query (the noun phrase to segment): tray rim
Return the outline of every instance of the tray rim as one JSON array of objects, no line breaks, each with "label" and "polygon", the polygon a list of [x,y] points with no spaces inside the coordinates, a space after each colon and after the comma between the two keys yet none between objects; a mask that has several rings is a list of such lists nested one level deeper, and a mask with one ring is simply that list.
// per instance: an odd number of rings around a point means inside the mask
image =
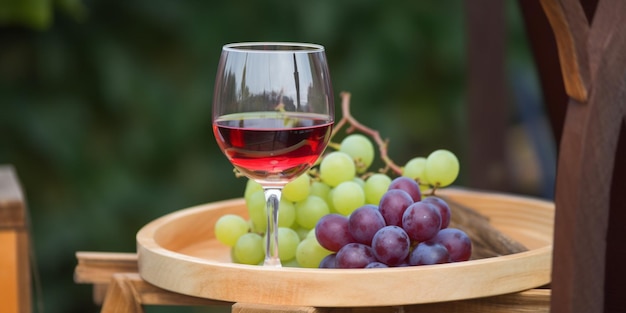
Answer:
[{"label": "tray rim", "polygon": [[[408,267],[381,269],[312,269],[287,267],[278,269],[252,265],[237,264],[205,259],[172,251],[160,246],[154,238],[154,234],[165,224],[187,215],[198,214],[226,206],[242,205],[242,197],[197,205],[169,213],[156,219],[142,227],[137,234],[137,245],[139,272],[143,279],[155,285],[168,290],[189,295],[217,300],[279,305],[293,305],[327,307],[366,306],[386,306],[415,304],[468,299],[516,292],[544,285],[550,282],[550,275],[552,260],[552,244],[520,253],[498,257],[431,266]],[[407,296],[379,298],[375,297],[371,300],[361,298],[356,301],[351,301],[345,297],[325,298],[322,303],[318,296],[293,299],[289,297],[276,299],[268,295],[251,295],[239,294],[235,296],[212,290],[217,288],[204,287],[197,291],[197,286],[203,284],[197,281],[184,283],[179,281],[168,279],[167,275],[155,275],[160,272],[153,270],[165,264],[176,267],[183,272],[183,276],[205,271],[220,277],[215,279],[224,284],[223,276],[234,275],[242,275],[272,280],[289,279],[287,275],[296,275],[321,281],[332,281],[333,277],[361,278],[366,277],[372,280],[388,280],[392,278],[401,278],[406,275],[423,275],[427,273],[432,276],[438,273],[459,273],[496,266],[504,262],[519,267],[518,269],[509,269],[508,276],[535,276],[528,285],[505,284],[496,289],[492,287],[483,293],[469,292],[453,292],[443,298],[438,294],[417,299]],[[448,188],[439,192],[448,195],[466,195],[491,198],[502,201],[517,200],[529,201],[535,205],[554,211],[553,202],[532,197],[493,192],[480,191],[463,188]],[[477,278],[484,284],[492,284],[502,277],[494,277],[487,272]],[[532,272],[524,272],[531,266]]]}]

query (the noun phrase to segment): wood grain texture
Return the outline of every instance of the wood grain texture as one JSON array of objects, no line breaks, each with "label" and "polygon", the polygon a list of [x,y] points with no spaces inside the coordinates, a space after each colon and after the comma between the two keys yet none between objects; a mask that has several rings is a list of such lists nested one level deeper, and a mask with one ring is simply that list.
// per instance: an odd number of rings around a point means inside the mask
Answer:
[{"label": "wood grain texture", "polygon": [[[550,289],[533,289],[515,293],[483,298],[437,303],[397,306],[355,307],[332,308],[324,307],[273,305],[268,305],[252,303],[234,303],[188,296],[166,290],[147,283],[136,273],[111,273],[110,269],[97,266],[92,269],[87,269],[96,262],[81,262],[80,259],[85,256],[90,259],[98,258],[102,264],[109,264],[111,268],[125,268],[128,260],[138,257],[134,254],[127,254],[121,259],[119,253],[77,253],[77,257],[84,268],[81,275],[81,283],[92,283],[97,285],[104,275],[110,275],[107,295],[103,304],[101,312],[106,313],[113,313],[124,312],[137,313],[144,312],[143,305],[164,306],[209,306],[218,307],[231,306],[234,313],[266,313],[270,312],[281,313],[388,313],[396,312],[415,313],[437,312],[442,313],[513,313],[548,312],[550,300]],[[97,275],[98,270],[104,272]]]},{"label": "wood grain texture", "polygon": [[[529,251],[506,256],[443,265],[369,270],[284,268],[280,269],[230,263],[229,248],[214,240],[213,225],[222,214],[231,213],[246,216],[246,209],[243,199],[230,200],[184,209],[162,217],[146,225],[137,235],[138,245],[139,271],[143,279],[162,288],[188,295],[231,302],[324,307],[388,306],[458,300],[510,293],[540,286],[549,282],[551,258],[551,248],[554,210],[552,203],[535,199],[507,195],[448,189],[439,191],[462,205],[471,207],[488,216],[492,224],[507,235],[529,247]],[[378,292],[397,289],[399,285],[415,287],[403,289],[398,292]]]},{"label": "wood grain texture", "polygon": [[589,31],[589,25],[583,9],[579,1],[573,0],[540,0],[543,8],[555,34],[565,89],[568,95],[579,102],[586,102],[589,94],[589,64],[586,43]]},{"label": "wood grain texture", "polygon": [[506,149],[506,142],[508,119],[511,113],[509,85],[506,78],[505,63],[505,43],[506,39],[505,14],[505,2],[498,0],[473,0],[464,2],[466,43],[467,77],[466,113],[467,119],[467,139],[471,144],[471,149],[467,150],[466,158],[468,178],[467,187],[485,190],[502,191],[510,190],[512,177],[507,164]]},{"label": "wood grain texture", "polygon": [[[620,312],[626,310],[626,304],[618,292],[625,287],[624,271],[606,272],[607,264],[615,264],[613,260],[625,260],[624,251],[619,243],[626,235],[623,227],[613,227],[609,234],[609,226],[611,217],[623,217],[624,203],[611,199],[618,199],[625,189],[624,173],[616,171],[618,165],[626,159],[624,149],[618,151],[618,143],[624,134],[626,83],[626,27],[623,22],[626,17],[626,4],[622,1],[600,1],[592,18],[592,25],[582,25],[582,8],[579,1],[542,1],[553,28],[557,43],[569,41],[569,45],[559,44],[564,79],[568,81],[572,62],[589,70],[587,81],[588,98],[582,99],[566,88],[570,97],[559,153],[556,192],[555,246],[553,264],[553,289],[552,312]],[[586,51],[587,58],[580,58],[580,54],[571,53],[564,50]],[[566,27],[552,21],[568,21]]]},{"label": "wood grain texture", "polygon": [[568,95],[579,102],[586,102],[588,98],[590,75],[589,70],[588,53],[586,45],[589,31],[589,25],[583,9],[579,1],[575,0],[540,0],[543,8],[555,34],[557,44],[563,79],[565,84],[565,88]]},{"label": "wood grain texture", "polygon": [[364,307],[342,308],[302,307],[264,305],[244,303],[237,303],[233,305],[232,312],[235,313],[400,313],[433,313],[431,312],[443,313],[545,313],[549,312],[550,289],[534,289],[522,292],[492,297],[459,301],[414,305],[410,305],[390,307]]},{"label": "wood grain texture", "polygon": [[0,303],[0,312],[30,312],[32,305],[30,254],[30,235],[28,230],[27,209],[17,175],[12,166],[4,165],[0,167],[0,289],[2,293],[2,299]]}]

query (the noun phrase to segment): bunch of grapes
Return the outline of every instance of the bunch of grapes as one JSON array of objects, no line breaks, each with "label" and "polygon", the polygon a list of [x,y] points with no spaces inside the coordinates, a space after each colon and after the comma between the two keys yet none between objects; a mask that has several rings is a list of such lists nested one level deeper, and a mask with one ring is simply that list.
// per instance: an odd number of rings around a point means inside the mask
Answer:
[{"label": "bunch of grapes", "polygon": [[[367,172],[375,158],[374,144],[364,135],[356,133],[346,136],[334,150],[324,155],[315,167],[285,186],[281,197],[278,225],[279,256],[283,265],[311,268],[322,267],[362,267],[369,265],[356,266],[356,261],[335,261],[354,258],[359,255],[368,256],[375,266],[395,266],[410,263],[410,255],[416,254],[415,259],[439,249],[444,247],[448,254],[447,261],[458,261],[466,257],[466,250],[461,258],[453,257],[452,241],[445,238],[456,237],[460,233],[467,238],[460,230],[447,229],[449,218],[449,207],[441,199],[434,196],[421,198],[424,191],[449,186],[458,177],[459,163],[455,155],[447,150],[436,150],[426,157],[417,157],[406,163],[400,176],[393,179],[385,172]],[[231,214],[220,217],[215,226],[215,235],[220,242],[231,247],[231,255],[233,262],[245,264],[262,264],[264,257],[265,231],[267,222],[265,197],[261,185],[249,179],[243,194],[249,215],[249,220]],[[437,221],[429,228],[432,235],[427,238],[423,233],[421,220],[425,211],[431,212],[432,219]],[[406,247],[393,247],[386,243],[397,237]],[[433,261],[424,259],[421,263],[426,264]],[[402,225],[405,213],[407,226]],[[354,223],[353,231],[347,226]]]},{"label": "bunch of grapes", "polygon": [[358,208],[348,216],[337,214],[330,214],[323,217],[318,221],[315,230],[316,237],[321,246],[333,252],[321,261],[319,267],[326,268],[373,268],[403,266],[429,265],[470,260],[471,252],[471,240],[461,229],[449,228],[451,210],[447,203],[439,197],[433,196],[423,198],[417,181],[407,177],[398,177],[391,182],[387,190],[382,196],[378,205],[365,205]]}]

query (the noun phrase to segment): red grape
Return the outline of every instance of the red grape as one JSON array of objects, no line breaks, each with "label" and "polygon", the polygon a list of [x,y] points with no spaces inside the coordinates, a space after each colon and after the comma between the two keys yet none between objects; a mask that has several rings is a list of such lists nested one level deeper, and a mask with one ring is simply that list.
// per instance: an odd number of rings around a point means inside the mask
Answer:
[{"label": "red grape", "polygon": [[402,190],[398,189],[393,189],[387,191],[381,198],[379,205],[379,210],[382,215],[385,219],[386,225],[401,226],[402,221],[402,217],[407,207],[414,203],[410,195],[406,192]]},{"label": "red grape", "polygon": [[435,237],[429,240],[434,243],[438,243],[444,245],[450,254],[450,258],[452,262],[466,261],[470,259],[472,247],[470,238],[468,237],[466,233],[459,229],[453,228],[447,228],[439,231]]},{"label": "red grape", "polygon": [[450,256],[448,250],[442,245],[438,243],[426,242],[421,242],[412,251],[409,256],[409,264],[413,266],[418,265],[424,265],[441,264],[450,262]]},{"label": "red grape", "polygon": [[321,246],[328,250],[335,252],[339,251],[344,246],[347,244],[355,241],[349,231],[348,226],[348,218],[339,214],[327,214],[318,221],[315,227],[315,234],[318,241]]},{"label": "red grape", "polygon": [[426,201],[433,204],[434,205],[439,209],[441,217],[442,222],[441,229],[447,228],[449,226],[451,215],[451,210],[448,204],[442,199],[438,197],[434,196],[424,197],[423,201]]},{"label": "red grape", "polygon": [[383,217],[378,208],[374,205],[366,205],[357,209],[350,215],[348,224],[350,233],[355,240],[360,243],[371,245],[372,239],[377,231],[386,225]]},{"label": "red grape", "polygon": [[415,180],[408,177],[401,176],[394,179],[389,186],[387,190],[398,189],[403,190],[409,194],[415,203],[416,202],[421,201],[422,196],[421,191],[419,185]]},{"label": "red grape", "polygon": [[337,268],[336,263],[336,254],[334,253],[328,255],[321,260],[319,266],[317,267],[322,268]]},{"label": "red grape", "polygon": [[419,242],[428,240],[435,236],[439,232],[441,225],[441,216],[438,209],[433,205],[427,202],[421,201],[409,206],[404,212],[402,220],[402,226],[409,236],[411,240],[417,241]]},{"label": "red grape", "polygon": [[363,268],[369,264],[376,261],[375,257],[370,246],[358,243],[349,243],[340,249],[336,256],[336,264],[337,268]]},{"label": "red grape", "polygon": [[390,266],[394,266],[404,262],[409,253],[410,243],[411,243],[408,235],[401,227],[395,226],[385,226],[376,233],[372,241],[372,249],[377,260]]},{"label": "red grape", "polygon": [[376,261],[371,263],[370,263],[364,268],[388,268],[389,266],[383,263]]}]

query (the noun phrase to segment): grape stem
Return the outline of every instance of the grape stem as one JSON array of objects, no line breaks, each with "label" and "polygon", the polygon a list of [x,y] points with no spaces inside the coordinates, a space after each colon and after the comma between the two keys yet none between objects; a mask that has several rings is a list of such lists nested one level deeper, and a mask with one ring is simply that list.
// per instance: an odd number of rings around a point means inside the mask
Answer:
[{"label": "grape stem", "polygon": [[[336,123],[331,136],[331,139],[346,125],[350,126],[344,131],[349,134],[357,130],[371,137],[378,146],[381,160],[385,163],[385,167],[379,171],[385,173],[391,170],[398,175],[402,175],[402,168],[395,163],[388,155],[388,149],[389,139],[383,139],[378,131],[364,125],[354,118],[350,112],[350,102],[351,94],[348,92],[341,92],[340,95],[341,98],[342,118]],[[340,144],[334,143],[330,143],[329,146],[337,149]]]}]

